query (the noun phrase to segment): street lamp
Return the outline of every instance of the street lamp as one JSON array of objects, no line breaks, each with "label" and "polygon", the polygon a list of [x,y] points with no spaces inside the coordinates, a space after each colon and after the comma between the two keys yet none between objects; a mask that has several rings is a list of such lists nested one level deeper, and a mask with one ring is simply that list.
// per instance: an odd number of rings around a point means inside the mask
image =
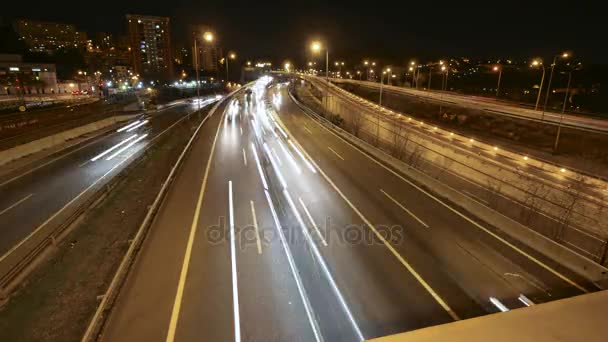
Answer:
[{"label": "street lamp", "polygon": [[226,58],[225,57],[226,67],[226,81],[229,82],[229,59],[235,60],[236,59],[236,55],[234,52],[230,52]]},{"label": "street lamp", "polygon": [[[557,152],[558,145],[560,136],[563,119],[567,100],[568,98],[571,83],[572,75],[572,70],[569,70],[568,75],[568,81],[567,85],[564,99],[559,123],[558,128],[556,135],[556,139],[554,145],[554,152]],[[566,55],[566,53],[563,54]]]},{"label": "street lamp", "polygon": [[383,85],[383,79],[385,74],[390,73],[391,69],[389,68],[388,68],[386,70],[382,72],[381,76],[379,100],[379,104],[381,107],[382,103]]},{"label": "street lamp", "polygon": [[541,59],[537,59],[533,61],[532,62],[530,66],[531,67],[535,67],[540,66],[542,69],[542,75],[540,84],[538,92],[534,110],[538,110],[538,107],[541,95],[545,77],[545,70],[546,70]]},{"label": "street lamp", "polygon": [[547,92],[545,98],[543,109],[541,116],[541,122],[544,118],[544,113],[545,113],[551,88],[552,78],[553,78],[554,70],[557,60],[558,57],[563,59],[571,57],[569,56],[571,55],[567,52],[563,52],[562,54],[554,56],[553,62],[551,65],[551,69],[550,76],[548,84]]},{"label": "street lamp", "polygon": [[[325,47],[326,57],[326,82],[325,103],[325,107],[327,113],[328,100],[328,98],[329,76],[328,68],[329,62],[329,55],[327,46]],[[313,41],[310,47],[312,51],[319,54],[323,47],[320,41]]]},{"label": "street lamp", "polygon": [[502,68],[497,65],[493,67],[493,71],[496,72],[498,72],[498,81],[496,93],[496,98],[500,97],[499,96],[500,87],[502,72]]},{"label": "street lamp", "polygon": [[[197,38],[195,34],[194,39],[194,58],[196,73],[197,98],[198,110],[200,110],[200,80],[199,76],[200,70],[198,59],[199,61],[199,53],[197,47]],[[214,40],[214,36],[213,33],[207,31],[203,33],[203,38],[206,42],[210,43]]]}]

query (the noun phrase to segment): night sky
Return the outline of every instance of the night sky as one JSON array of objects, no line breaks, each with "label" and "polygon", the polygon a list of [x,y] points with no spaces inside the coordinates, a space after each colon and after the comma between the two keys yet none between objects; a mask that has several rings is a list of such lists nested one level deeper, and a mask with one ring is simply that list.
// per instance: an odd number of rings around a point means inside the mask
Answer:
[{"label": "night sky", "polygon": [[27,18],[74,23],[78,29],[90,33],[101,31],[120,33],[126,30],[125,13],[168,16],[172,19],[174,41],[186,43],[192,29],[202,25],[213,27],[217,32],[223,47],[236,51],[241,58],[254,60],[265,58],[278,62],[288,59],[300,63],[307,59],[307,47],[312,38],[319,37],[329,42],[331,59],[344,59],[348,62],[356,62],[366,57],[390,63],[403,63],[412,58],[457,56],[518,59],[539,56],[549,59],[552,54],[568,48],[584,63],[608,64],[606,17],[600,5],[587,5],[582,1],[575,1],[566,6],[557,1],[488,1],[484,3],[469,1],[451,1],[444,6],[441,1],[408,1],[390,2],[368,1],[333,2],[307,1],[278,2],[181,0],[163,1],[156,0],[136,1],[119,0],[87,1],[64,0],[60,1],[11,2],[11,9],[5,8],[2,19]]}]

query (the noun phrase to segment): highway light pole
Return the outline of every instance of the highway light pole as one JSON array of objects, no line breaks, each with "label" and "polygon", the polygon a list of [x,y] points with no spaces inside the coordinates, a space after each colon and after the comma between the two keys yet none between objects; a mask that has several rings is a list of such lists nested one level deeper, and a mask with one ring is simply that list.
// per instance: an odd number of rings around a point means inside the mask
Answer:
[{"label": "highway light pole", "polygon": [[542,74],[541,81],[539,86],[539,90],[538,92],[534,110],[538,110],[538,107],[542,92],[545,76],[545,72],[546,70],[542,62],[543,61],[539,59],[535,59],[531,64],[530,67],[540,66],[542,69]]},{"label": "highway light pole", "polygon": [[[329,47],[325,46],[326,58],[326,74],[325,72],[326,79],[325,100],[325,110],[327,114],[328,112],[328,99],[329,77],[329,59],[328,48]],[[311,50],[314,52],[319,52],[322,48],[321,42],[315,41],[311,44]]]},{"label": "highway light pole", "polygon": [[229,68],[228,63],[229,65],[229,59],[233,59],[233,61],[236,57],[236,54],[233,52],[232,52],[225,58],[226,64],[226,81],[229,82]]},{"label": "highway light pole", "polygon": [[548,100],[551,89],[552,77],[553,79],[554,70],[557,60],[558,57],[565,58],[569,58],[569,53],[565,52],[560,55],[555,55],[552,63],[551,66],[550,78],[549,79],[547,91],[544,102],[543,109],[541,116],[541,122],[544,118],[545,113]]},{"label": "highway light pole", "polygon": [[383,85],[383,79],[384,75],[391,72],[391,70],[389,67],[387,70],[382,72],[381,79],[379,99],[379,104],[381,107],[382,103]]},{"label": "highway light pole", "polygon": [[496,94],[496,98],[498,98],[499,97],[500,87],[502,72],[502,68],[498,66],[494,66],[493,69],[494,72],[498,71],[498,80]]},{"label": "highway light pole", "polygon": [[564,99],[559,123],[554,146],[554,153],[557,152],[559,141],[564,114],[570,88],[572,76],[572,71],[569,71],[568,76],[568,81],[565,95]]}]

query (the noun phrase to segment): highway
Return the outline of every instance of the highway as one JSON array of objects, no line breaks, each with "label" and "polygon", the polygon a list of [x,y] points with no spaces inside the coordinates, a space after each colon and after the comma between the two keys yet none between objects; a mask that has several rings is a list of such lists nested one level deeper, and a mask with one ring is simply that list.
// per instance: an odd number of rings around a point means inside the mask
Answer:
[{"label": "highway", "polygon": [[[383,85],[383,91],[399,94],[402,94],[446,103],[489,112],[496,115],[505,115],[534,120],[543,120],[555,124],[559,124],[562,114],[548,111],[536,110],[511,105],[488,98],[456,94],[447,92],[427,91],[389,85]],[[600,131],[608,131],[608,120],[605,120],[582,115],[579,116],[570,114],[565,114],[562,120],[563,125],[589,129]],[[360,81],[341,79],[332,79],[333,82],[359,84],[365,87],[376,89],[380,89],[380,84],[375,82]]]},{"label": "highway", "polygon": [[[31,164],[0,177],[0,250],[0,261],[4,260],[13,250],[25,242],[31,234],[53,223],[55,219],[59,220],[67,213],[74,209],[83,198],[95,188],[104,184],[126,167],[150,142],[166,132],[196,109],[197,104],[183,103],[160,111],[137,116],[132,120],[123,124],[117,129],[36,161]],[[204,105],[210,104],[216,98],[211,98],[200,102]]]},{"label": "highway", "polygon": [[313,120],[291,100],[283,83],[266,88],[269,78],[257,80],[251,101],[242,92],[222,105],[204,125],[160,209],[102,332],[102,341],[183,341],[198,340],[221,341],[358,341],[554,300],[597,290],[592,284],[498,232],[495,228],[480,223],[373,160]]}]

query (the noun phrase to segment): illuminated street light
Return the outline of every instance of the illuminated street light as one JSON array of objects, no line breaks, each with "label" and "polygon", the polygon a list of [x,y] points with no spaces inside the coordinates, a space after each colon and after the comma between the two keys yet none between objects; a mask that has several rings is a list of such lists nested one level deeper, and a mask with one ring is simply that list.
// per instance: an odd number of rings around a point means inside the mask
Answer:
[{"label": "illuminated street light", "polygon": [[209,32],[205,32],[203,35],[203,39],[208,42],[212,42],[214,40],[214,36],[213,33]]},{"label": "illuminated street light", "polygon": [[226,64],[226,81],[229,82],[229,59],[236,59],[236,53],[230,51],[226,59],[225,57],[224,60]]},{"label": "illuminated street light", "polygon": [[544,113],[545,113],[551,88],[551,85],[554,72],[554,69],[557,62],[557,58],[559,57],[564,58],[562,59],[568,58],[572,55],[568,52],[564,52],[560,55],[555,55],[553,61],[551,65],[551,71],[546,94],[542,112],[541,117],[541,122],[544,118]]},{"label": "illuminated street light", "polygon": [[251,66],[251,61],[247,61],[247,66]]},{"label": "illuminated street light", "polygon": [[502,72],[502,68],[497,65],[495,65],[492,70],[495,72],[498,72],[498,80],[496,94],[496,98],[500,97],[499,96],[500,87]]},{"label": "illuminated street light", "polygon": [[540,66],[542,69],[542,75],[540,84],[538,92],[534,110],[538,110],[538,107],[542,92],[545,76],[545,72],[546,70],[541,59],[537,59],[533,60],[530,66],[531,67],[536,67]]},{"label": "illuminated street light", "polygon": [[[325,97],[324,96],[325,103],[325,108],[327,113],[328,98],[327,100],[327,98],[329,85],[329,54],[327,46],[325,47],[326,57],[326,73],[325,71],[326,78],[326,82]],[[320,52],[322,48],[322,44],[318,41],[313,41],[311,44],[311,50],[316,53]]]}]

